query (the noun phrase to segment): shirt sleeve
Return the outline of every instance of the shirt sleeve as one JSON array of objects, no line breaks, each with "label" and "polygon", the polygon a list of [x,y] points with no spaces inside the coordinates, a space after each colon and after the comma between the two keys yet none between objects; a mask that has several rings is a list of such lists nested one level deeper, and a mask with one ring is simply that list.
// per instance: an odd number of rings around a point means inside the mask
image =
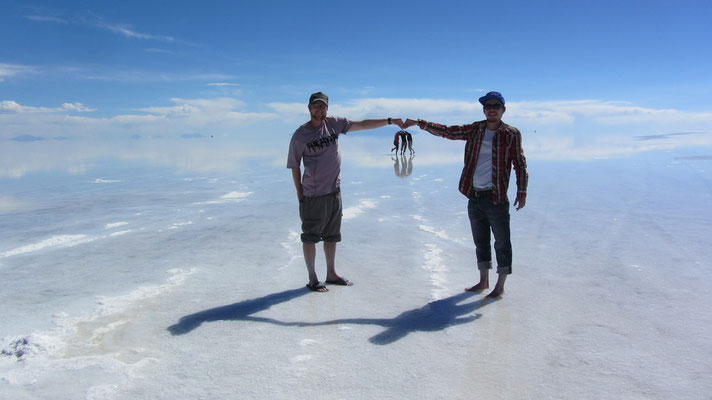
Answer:
[{"label": "shirt sleeve", "polygon": [[296,131],[291,139],[288,153],[287,164],[287,168],[299,168],[300,166],[303,153],[304,149],[303,147],[296,138]]},{"label": "shirt sleeve", "polygon": [[448,126],[432,122],[422,121],[419,127],[434,135],[446,138],[452,140],[466,140],[475,133],[477,132],[480,126],[481,122],[477,122],[465,125],[458,125]]},{"label": "shirt sleeve", "polygon": [[336,131],[340,134],[346,134],[350,129],[352,125],[352,121],[346,118],[342,117],[332,117],[334,122],[334,127]]},{"label": "shirt sleeve", "polygon": [[526,161],[522,146],[522,137],[520,132],[517,128],[512,128],[513,142],[510,148],[510,158],[512,159],[513,165],[516,175],[517,192],[518,196],[526,196],[528,183],[528,175]]}]

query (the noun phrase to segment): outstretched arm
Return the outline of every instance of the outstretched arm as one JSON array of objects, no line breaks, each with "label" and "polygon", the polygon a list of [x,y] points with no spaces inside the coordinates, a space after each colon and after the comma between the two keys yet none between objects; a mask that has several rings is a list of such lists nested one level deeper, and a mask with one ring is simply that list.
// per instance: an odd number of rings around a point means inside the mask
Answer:
[{"label": "outstretched arm", "polygon": [[353,131],[366,130],[373,129],[385,126],[391,124],[396,125],[402,129],[403,123],[402,119],[398,118],[386,118],[384,119],[368,119],[357,121],[353,121],[349,131]]},{"label": "outstretched arm", "polygon": [[417,125],[421,129],[426,131],[436,136],[438,136],[453,140],[467,140],[472,135],[477,132],[480,127],[481,121],[466,125],[459,125],[447,126],[423,120],[415,120],[408,118],[403,125],[404,129]]}]

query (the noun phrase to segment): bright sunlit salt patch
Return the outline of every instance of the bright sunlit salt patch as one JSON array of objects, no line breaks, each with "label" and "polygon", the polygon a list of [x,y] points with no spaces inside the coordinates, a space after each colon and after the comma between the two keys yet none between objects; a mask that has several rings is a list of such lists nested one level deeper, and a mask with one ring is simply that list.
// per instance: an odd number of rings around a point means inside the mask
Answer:
[{"label": "bright sunlit salt patch", "polygon": [[118,320],[120,321],[112,322],[105,326],[100,327],[96,329],[92,332],[92,336],[88,339],[90,343],[95,343],[100,341],[106,334],[115,330],[119,327],[125,325],[130,322],[126,320]]},{"label": "bright sunlit salt patch", "polygon": [[44,240],[40,242],[20,247],[0,253],[0,258],[38,251],[49,248],[58,247],[70,247],[85,243],[91,242],[95,239],[83,234],[79,234],[77,235],[58,235]]},{"label": "bright sunlit salt patch", "polygon": [[[425,225],[419,225],[418,228],[422,231],[432,234],[442,239],[450,241],[455,243],[462,244],[464,243],[462,239],[450,238],[444,230],[437,230],[431,226]],[[419,220],[415,216],[414,219]]]},{"label": "bright sunlit salt patch", "polygon": [[178,229],[178,228],[183,226],[192,225],[192,221],[187,221],[185,222],[181,222],[173,223],[171,227],[167,228],[170,229]]},{"label": "bright sunlit salt patch", "polygon": [[303,355],[298,355],[296,356],[291,358],[290,361],[292,363],[299,363],[313,359],[315,356],[310,354],[307,354]]},{"label": "bright sunlit salt patch", "polygon": [[[300,240],[301,235],[297,232],[296,231],[290,230],[288,234],[288,243],[292,243],[297,242]],[[281,244],[286,248],[286,243]]]},{"label": "bright sunlit salt patch", "polygon": [[425,225],[419,225],[419,229],[425,232],[431,233],[443,239],[448,240],[449,240],[449,238],[445,232],[444,230],[436,231],[433,227]]},{"label": "bright sunlit salt patch", "polygon": [[303,257],[301,251],[301,242],[300,240],[301,236],[297,231],[290,230],[287,236],[287,240],[281,243],[280,244],[282,248],[286,250],[289,257],[289,261],[284,265],[278,268],[279,271],[281,271],[292,264],[296,260]]},{"label": "bright sunlit salt patch", "polygon": [[343,210],[343,214],[342,219],[349,219],[354,218],[360,215],[367,209],[372,209],[377,207],[377,203],[371,200],[365,199],[360,201],[359,205],[347,208]]},{"label": "bright sunlit salt patch", "polygon": [[441,256],[443,250],[434,244],[425,244],[424,257],[425,261],[422,268],[430,272],[430,281],[435,288],[431,290],[431,295],[434,300],[438,300],[444,298],[446,294],[446,286],[447,280],[446,275],[447,269]]},{"label": "bright sunlit salt patch", "polygon": [[302,340],[301,340],[300,344],[302,347],[318,345],[316,344],[320,343],[316,340],[312,339],[304,339]]},{"label": "bright sunlit salt patch", "polygon": [[99,313],[103,315],[115,314],[123,312],[129,308],[135,303],[163,294],[183,284],[191,274],[197,272],[197,268],[192,268],[188,271],[177,269],[172,269],[168,271],[174,275],[167,279],[167,283],[159,285],[140,287],[125,296],[109,297],[101,296],[97,297],[98,309]]},{"label": "bright sunlit salt patch", "polygon": [[128,225],[128,222],[118,222],[114,223],[109,223],[105,225],[105,229],[111,229],[123,226]]},{"label": "bright sunlit salt patch", "polygon": [[233,191],[222,196],[217,200],[208,201],[204,202],[199,202],[193,203],[194,205],[217,204],[231,203],[244,201],[254,193],[252,192],[241,192]]},{"label": "bright sunlit salt patch", "polygon": [[243,199],[252,195],[254,193],[252,192],[238,192],[234,191],[225,195],[221,196],[221,199],[233,200],[234,199]]}]

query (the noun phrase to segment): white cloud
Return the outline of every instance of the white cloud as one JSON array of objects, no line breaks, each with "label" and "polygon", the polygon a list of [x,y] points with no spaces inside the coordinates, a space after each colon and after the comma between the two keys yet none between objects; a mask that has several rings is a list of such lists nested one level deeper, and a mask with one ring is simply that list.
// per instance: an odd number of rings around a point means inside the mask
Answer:
[{"label": "white cloud", "polygon": [[87,68],[69,68],[65,70],[71,74],[73,78],[103,81],[128,82],[132,83],[151,82],[161,82],[165,83],[176,82],[203,81],[226,80],[235,78],[231,75],[216,73],[176,73],[136,70],[111,69],[107,70],[95,70]]},{"label": "white cloud", "polygon": [[151,34],[137,31],[130,24],[106,22],[104,18],[88,12],[81,15],[77,15],[61,17],[50,15],[39,15],[37,14],[24,16],[26,19],[37,22],[48,22],[60,24],[68,24],[89,26],[101,29],[132,39],[150,40],[168,42],[178,42],[178,40],[172,36]]},{"label": "white cloud", "polygon": [[28,66],[13,64],[0,63],[0,82],[2,82],[7,78],[26,73],[33,72],[35,71],[34,68]]},{"label": "white cloud", "polygon": [[171,106],[142,108],[138,110],[149,114],[145,116],[118,116],[114,118],[132,118],[139,120],[145,117],[152,119],[158,118],[164,121],[180,120],[182,124],[187,124],[197,129],[202,127],[220,124],[238,124],[267,119],[273,119],[278,116],[273,113],[265,113],[243,112],[238,110],[245,107],[245,103],[233,98],[201,99],[186,99],[174,98],[170,101],[175,104]]},{"label": "white cloud", "polygon": [[4,128],[0,134],[0,139],[7,139],[20,135],[82,137],[110,136],[129,137],[136,135],[143,135],[149,137],[164,135],[180,136],[188,133],[219,134],[237,135],[250,133],[255,131],[242,131],[247,127],[265,121],[279,121],[278,115],[270,112],[252,112],[242,111],[245,106],[244,102],[231,98],[203,99],[187,99],[173,98],[170,105],[141,108],[130,114],[123,114],[107,117],[77,116],[76,112],[86,113],[95,110],[80,103],[65,103],[60,107],[51,108],[27,106],[8,100],[0,102],[0,123]]},{"label": "white cloud", "polygon": [[[634,127],[650,129],[657,125],[659,131],[667,131],[674,126],[679,130],[679,123],[684,123],[687,130],[712,130],[712,112],[690,112],[672,109],[659,109],[640,107],[628,103],[593,100],[571,100],[569,101],[546,101],[540,102],[528,101],[507,103],[507,109],[504,119],[516,126],[524,125],[538,131],[545,131],[550,128],[570,130],[574,126],[578,129],[583,128],[587,131],[598,128],[609,130],[613,126],[623,126],[635,134],[639,134]],[[447,124],[463,124],[484,119],[481,104],[469,101],[434,99],[399,99],[371,98],[360,99],[345,103],[332,103],[328,112],[332,115],[341,115],[352,119],[381,118],[387,116],[407,118],[420,118]],[[269,103],[268,105],[284,118],[303,118],[308,113],[306,104],[292,103]]]},{"label": "white cloud", "polygon": [[507,104],[508,112],[522,118],[536,120],[543,120],[553,123],[567,123],[574,122],[583,118],[589,118],[599,123],[612,125],[646,123],[655,123],[666,124],[683,122],[687,123],[708,122],[712,120],[712,113],[708,112],[697,113],[671,109],[656,109],[637,106],[624,102],[610,102],[595,100],[577,100],[575,101],[534,102],[522,102]]},{"label": "white cloud", "polygon": [[54,113],[71,111],[80,112],[90,112],[96,110],[84,106],[82,103],[74,102],[76,103],[64,103],[61,107],[55,108],[24,106],[14,101],[9,101],[5,100],[5,101],[0,102],[0,112],[20,114],[27,113]]},{"label": "white cloud", "polygon": [[96,109],[94,109],[86,107],[81,103],[65,103],[61,106],[63,110],[72,111],[83,112],[87,112],[96,111]]},{"label": "white cloud", "polygon": [[40,22],[50,22],[63,24],[69,22],[61,18],[52,16],[34,15],[27,15],[26,18],[33,21]]},{"label": "white cloud", "polygon": [[122,24],[116,24],[100,21],[93,23],[96,27],[104,29],[114,33],[116,33],[128,38],[134,39],[138,39],[155,40],[169,42],[175,42],[176,40],[174,37],[162,35],[156,35],[139,32],[132,29],[130,25]]}]

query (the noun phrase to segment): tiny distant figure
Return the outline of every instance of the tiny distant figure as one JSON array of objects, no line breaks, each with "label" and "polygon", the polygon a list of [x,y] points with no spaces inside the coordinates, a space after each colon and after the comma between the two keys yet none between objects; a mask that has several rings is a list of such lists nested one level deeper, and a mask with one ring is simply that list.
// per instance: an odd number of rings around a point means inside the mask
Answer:
[{"label": "tiny distant figure", "polygon": [[404,130],[401,130],[395,133],[393,142],[394,146],[391,150],[392,151],[396,150],[396,154],[398,154],[399,143],[400,141],[400,153],[401,155],[405,154],[406,146],[410,149],[410,154],[413,154],[414,152],[412,148],[412,135],[408,132]]},{"label": "tiny distant figure", "polygon": [[[405,133],[404,134],[410,154],[413,155],[414,153],[412,146],[413,139],[411,134],[407,131],[401,131]],[[404,152],[400,153],[403,154],[403,153]]]},{"label": "tiny distant figure", "polygon": [[404,130],[399,130],[401,131],[396,132],[394,136],[394,140],[393,142],[394,146],[391,150],[392,153],[395,149],[396,154],[398,154],[399,142],[403,143],[402,144],[403,149],[404,149],[406,145],[406,141],[404,136],[403,134]]}]

